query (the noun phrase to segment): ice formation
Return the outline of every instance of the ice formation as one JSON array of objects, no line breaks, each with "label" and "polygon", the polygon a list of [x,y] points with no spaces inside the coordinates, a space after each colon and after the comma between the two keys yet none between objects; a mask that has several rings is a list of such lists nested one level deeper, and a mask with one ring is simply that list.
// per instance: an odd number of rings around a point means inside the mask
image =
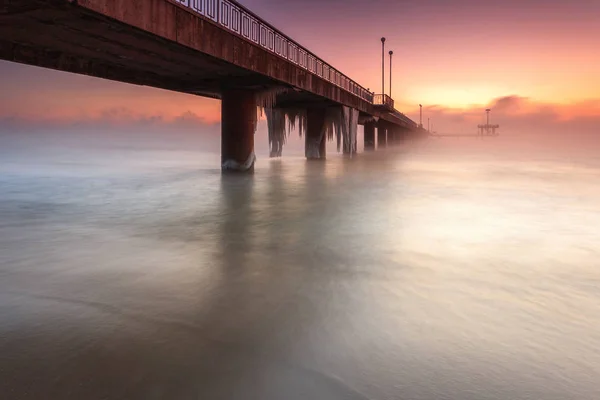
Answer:
[{"label": "ice formation", "polygon": [[281,157],[282,153],[282,149],[286,139],[285,115],[279,109],[265,108],[268,130],[268,137],[270,149],[270,157]]},{"label": "ice formation", "polygon": [[[341,128],[343,148],[343,153],[348,154],[352,154],[356,153],[357,147],[357,131],[359,111],[350,107],[342,106],[342,115]],[[338,143],[338,150],[339,148],[339,141]]]},{"label": "ice formation", "polygon": [[[301,137],[306,134],[307,124],[307,109],[291,108],[275,108],[277,96],[288,91],[288,89],[275,88],[260,92],[256,94],[256,103],[259,108],[261,115],[266,115],[270,150],[270,157],[281,157],[283,148],[292,130],[297,129]],[[331,107],[326,109],[325,118],[319,137],[312,138],[307,141],[305,154],[309,158],[319,158],[321,140],[325,137],[328,141],[336,138],[338,152],[343,147],[343,152],[347,154],[354,154],[357,150],[357,130],[359,119],[359,111],[349,107],[342,106],[338,107]]]},{"label": "ice formation", "polygon": [[271,157],[281,157],[283,146],[292,130],[298,129],[299,135],[303,136],[306,131],[306,110],[290,108],[291,109],[281,109],[265,108],[265,112],[267,120],[269,144],[271,149],[270,154]]},{"label": "ice formation", "polygon": [[237,161],[230,159],[223,162],[222,166],[222,170],[227,171],[247,171],[251,169],[256,161],[256,157],[254,151],[252,151],[247,160],[243,163],[238,163]]}]

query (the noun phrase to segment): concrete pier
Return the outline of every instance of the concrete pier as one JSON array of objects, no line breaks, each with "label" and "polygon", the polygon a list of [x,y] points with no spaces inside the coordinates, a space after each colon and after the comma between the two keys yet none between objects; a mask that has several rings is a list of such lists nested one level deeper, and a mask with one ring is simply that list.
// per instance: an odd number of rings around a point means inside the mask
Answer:
[{"label": "concrete pier", "polygon": [[225,172],[253,172],[255,159],[254,148],[254,136],[256,128],[257,116],[257,110],[255,97],[253,91],[243,90],[228,90],[223,92],[221,107],[222,112],[221,145],[221,156],[222,170]]},{"label": "concrete pier", "polygon": [[387,147],[387,129],[386,124],[382,121],[380,120],[377,126],[377,148],[383,148]]},{"label": "concrete pier", "polygon": [[[309,110],[309,127],[306,138],[306,157],[310,159],[326,159],[326,139],[323,134],[324,115],[333,106],[349,111],[352,120],[351,139],[344,147],[344,154],[355,154],[354,124],[371,121],[365,129],[365,148],[372,149],[376,146],[374,129],[378,126],[377,147],[385,148],[391,139],[390,131],[394,125],[406,129],[417,137],[427,134],[415,122],[394,108],[394,101],[390,96],[371,92],[299,44],[236,1],[204,0],[200,3],[168,0],[133,1],[129,0],[0,0],[0,59],[51,69],[222,100],[222,171],[254,171],[254,134],[256,127],[256,106],[281,109]],[[263,32],[268,32],[277,38],[275,47],[269,40],[258,40]],[[281,142],[271,149],[274,156],[281,155]]]},{"label": "concrete pier", "polygon": [[388,130],[388,142],[392,145],[396,145],[400,143],[402,134],[400,129],[398,127],[394,126],[390,126]]},{"label": "concrete pier", "polygon": [[323,108],[309,108],[307,111],[307,128],[305,142],[305,155],[307,159],[312,160],[318,159],[322,160],[326,159],[326,139],[323,129],[325,121],[325,116],[326,110]]},{"label": "concrete pier", "polygon": [[375,148],[375,130],[376,126],[375,122],[367,122],[364,126],[364,146],[365,150],[374,150]]}]

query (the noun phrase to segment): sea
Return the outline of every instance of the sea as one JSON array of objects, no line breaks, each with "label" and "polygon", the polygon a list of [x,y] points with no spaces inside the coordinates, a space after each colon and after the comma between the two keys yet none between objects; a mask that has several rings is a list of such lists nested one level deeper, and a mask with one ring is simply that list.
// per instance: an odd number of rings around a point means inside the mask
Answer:
[{"label": "sea", "polygon": [[338,153],[331,142],[326,162],[305,161],[300,138],[292,137],[281,158],[269,159],[265,134],[257,138],[257,163],[254,175],[221,175],[218,137],[208,145],[205,135],[107,131],[6,132],[0,135],[0,400],[313,400],[598,400],[600,396],[600,156],[585,138],[516,137],[423,139],[349,156]]}]

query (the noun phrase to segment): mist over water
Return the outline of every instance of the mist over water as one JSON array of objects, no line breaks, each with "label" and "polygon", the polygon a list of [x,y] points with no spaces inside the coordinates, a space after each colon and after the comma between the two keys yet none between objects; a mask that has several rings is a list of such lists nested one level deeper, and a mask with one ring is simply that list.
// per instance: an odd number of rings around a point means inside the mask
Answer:
[{"label": "mist over water", "polygon": [[0,399],[316,399],[499,400],[504,399],[597,400],[600,387],[600,158],[584,144],[559,145],[511,140],[437,139],[364,154],[351,159],[335,154],[331,145],[327,162],[305,162],[297,142],[284,151],[284,159],[268,160],[263,137],[257,139],[259,159],[254,176],[221,176],[218,152],[190,136],[53,135],[1,135],[0,143]]}]

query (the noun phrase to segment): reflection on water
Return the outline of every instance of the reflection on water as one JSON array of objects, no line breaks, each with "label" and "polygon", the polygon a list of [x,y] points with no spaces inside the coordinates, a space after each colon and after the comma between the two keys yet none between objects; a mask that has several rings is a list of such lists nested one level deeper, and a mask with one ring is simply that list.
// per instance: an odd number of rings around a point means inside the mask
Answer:
[{"label": "reflection on water", "polygon": [[0,162],[0,394],[6,399],[467,399],[596,399],[600,389],[600,271],[598,267],[600,235],[600,162],[591,156],[577,163],[554,152],[522,154],[487,142],[458,146],[437,141],[367,154],[351,159],[334,156],[324,163],[307,162],[296,157],[260,162],[254,176],[222,176],[216,168],[219,157],[185,150],[140,150],[133,147],[61,149],[3,154]]}]

